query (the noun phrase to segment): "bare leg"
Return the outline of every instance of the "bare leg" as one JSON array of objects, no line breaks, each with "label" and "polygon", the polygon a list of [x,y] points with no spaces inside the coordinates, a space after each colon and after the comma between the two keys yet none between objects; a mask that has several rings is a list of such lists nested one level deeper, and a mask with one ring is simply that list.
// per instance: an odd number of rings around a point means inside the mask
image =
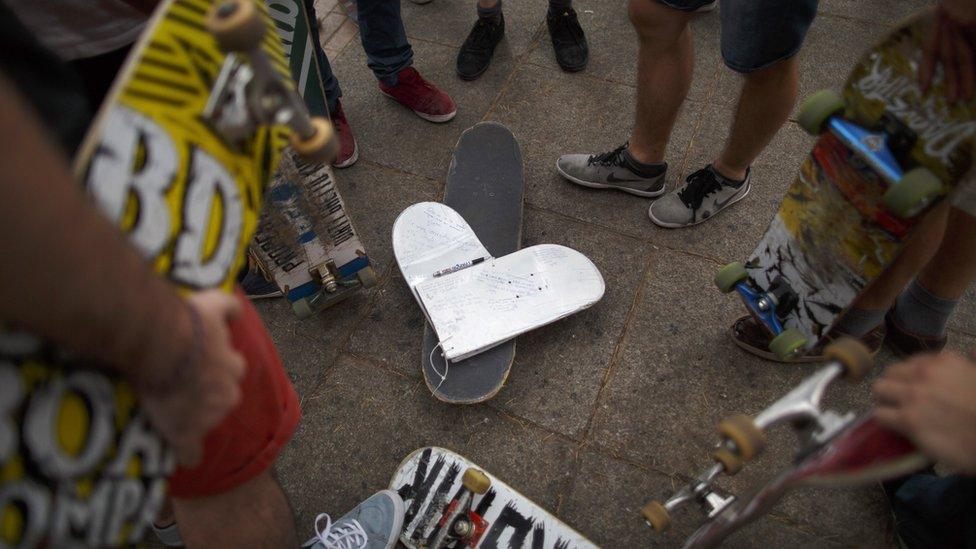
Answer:
[{"label": "bare leg", "polygon": [[688,23],[694,15],[675,10],[657,2],[649,0],[631,0],[629,4],[629,17],[639,37],[636,120],[629,144],[629,152],[638,160],[645,163],[663,162],[666,147],[678,113],[690,87],[693,64],[693,53],[691,33]]},{"label": "bare leg", "polygon": [[748,168],[768,144],[791,114],[797,96],[798,68],[797,55],[762,69],[746,74],[730,134],[722,152],[712,165],[723,175],[734,180],[744,179]]},{"label": "bare leg", "polygon": [[189,547],[265,547],[270,548],[297,547],[293,513],[279,484],[269,470],[224,494],[199,499],[173,499],[173,505],[182,540]]},{"label": "bare leg", "polygon": [[952,207],[949,212],[945,235],[933,258],[925,266],[917,278],[919,284],[937,297],[947,300],[959,300],[976,277],[976,218]]}]

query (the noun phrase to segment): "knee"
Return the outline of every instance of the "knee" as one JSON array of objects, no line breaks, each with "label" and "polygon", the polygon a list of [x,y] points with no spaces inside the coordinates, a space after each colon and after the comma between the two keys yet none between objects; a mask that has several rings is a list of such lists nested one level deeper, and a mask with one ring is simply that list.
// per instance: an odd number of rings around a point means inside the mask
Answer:
[{"label": "knee", "polygon": [[685,26],[685,20],[681,13],[660,3],[656,0],[629,0],[628,5],[628,17],[642,43],[665,46],[674,43],[679,37]]}]

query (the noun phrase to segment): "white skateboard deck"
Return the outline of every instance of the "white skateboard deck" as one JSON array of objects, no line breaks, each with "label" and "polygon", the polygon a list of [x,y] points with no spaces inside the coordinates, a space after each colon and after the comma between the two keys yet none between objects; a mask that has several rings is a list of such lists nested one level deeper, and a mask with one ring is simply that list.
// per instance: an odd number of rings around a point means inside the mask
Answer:
[{"label": "white skateboard deck", "polygon": [[393,248],[401,272],[442,344],[444,356],[451,361],[462,360],[524,333],[590,307],[603,296],[605,285],[600,272],[592,262],[580,253],[567,247],[550,244],[536,245],[499,258],[492,258],[464,219],[452,209],[440,203],[426,202],[413,205],[400,214],[393,226]]}]

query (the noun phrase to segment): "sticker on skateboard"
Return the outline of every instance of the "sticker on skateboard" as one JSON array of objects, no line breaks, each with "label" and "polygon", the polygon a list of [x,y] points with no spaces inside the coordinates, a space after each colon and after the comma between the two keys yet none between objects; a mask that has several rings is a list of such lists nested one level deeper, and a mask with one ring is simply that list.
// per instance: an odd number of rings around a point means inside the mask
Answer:
[{"label": "sticker on skateboard", "polygon": [[425,202],[413,205],[400,214],[393,226],[393,250],[404,277],[438,337],[447,360],[462,360],[524,333],[590,307],[602,297],[605,287],[601,273],[590,260],[575,250],[557,245],[546,244],[529,247],[499,258],[492,258],[463,218],[452,209],[440,203]]},{"label": "sticker on skateboard", "polygon": [[596,545],[569,526],[506,484],[460,455],[442,448],[426,447],[412,452],[400,465],[392,477],[389,488],[399,493],[407,510],[399,540],[410,549],[460,547],[475,549],[595,549]]}]

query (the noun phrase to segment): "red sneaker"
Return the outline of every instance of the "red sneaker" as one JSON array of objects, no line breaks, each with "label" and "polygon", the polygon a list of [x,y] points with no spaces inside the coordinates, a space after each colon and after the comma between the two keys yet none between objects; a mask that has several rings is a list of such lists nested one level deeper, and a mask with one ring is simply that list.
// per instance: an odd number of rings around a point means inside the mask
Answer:
[{"label": "red sneaker", "polygon": [[345,168],[350,166],[358,160],[358,146],[342,107],[341,101],[338,101],[335,108],[329,113],[335,130],[338,136],[340,148],[336,158],[332,164],[335,168]]},{"label": "red sneaker", "polygon": [[378,84],[383,93],[411,110],[423,119],[437,123],[442,123],[453,119],[457,112],[456,105],[449,95],[427,81],[411,66],[400,71],[397,76],[397,84],[393,86],[388,86],[382,82]]}]

